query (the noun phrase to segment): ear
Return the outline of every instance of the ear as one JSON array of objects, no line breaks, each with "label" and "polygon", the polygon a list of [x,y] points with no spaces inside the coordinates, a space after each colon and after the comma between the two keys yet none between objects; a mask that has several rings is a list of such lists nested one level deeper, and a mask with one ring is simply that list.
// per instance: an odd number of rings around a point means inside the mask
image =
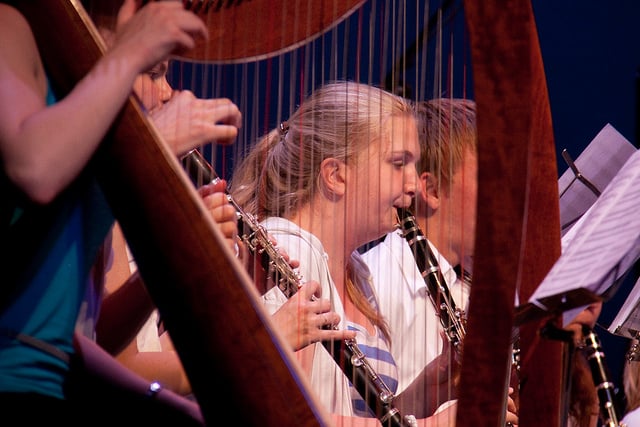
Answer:
[{"label": "ear", "polygon": [[439,183],[437,179],[433,173],[429,172],[423,172],[420,176],[421,187],[420,188],[420,197],[426,204],[430,210],[438,210],[440,203],[440,192]]},{"label": "ear", "polygon": [[322,191],[327,191],[327,197],[331,197],[331,195],[344,195],[345,191],[346,173],[346,165],[340,160],[333,158],[327,158],[321,162],[320,169],[320,182],[319,184]]}]

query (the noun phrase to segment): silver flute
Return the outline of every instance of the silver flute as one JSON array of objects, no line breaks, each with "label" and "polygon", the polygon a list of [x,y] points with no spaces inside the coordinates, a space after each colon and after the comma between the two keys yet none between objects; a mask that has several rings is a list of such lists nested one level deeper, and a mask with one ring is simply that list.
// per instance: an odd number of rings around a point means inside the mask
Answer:
[{"label": "silver flute", "polygon": [[[227,192],[226,197],[230,204],[235,208],[238,221],[239,237],[251,252],[260,256],[262,266],[266,271],[273,272],[273,277],[277,278],[276,284],[288,299],[298,291],[301,278],[270,240],[266,231],[251,214],[245,212]],[[182,165],[192,181],[197,188],[206,184],[218,182],[220,179],[212,167],[196,148],[181,157]]]},{"label": "silver flute", "polygon": [[[322,341],[323,345],[332,356],[364,400],[370,409],[385,427],[411,427],[415,424],[412,416],[402,417],[398,410],[393,404],[394,394],[375,371],[370,364],[354,339],[334,341]],[[236,209],[238,220],[239,237],[254,255],[260,255],[262,266],[265,270],[273,274],[275,283],[288,299],[298,291],[302,284],[300,275],[295,271],[272,243],[265,228],[259,223],[253,215],[245,212],[233,199],[231,195],[227,193],[228,202]],[[201,154],[198,150],[194,149],[181,157],[182,165],[196,187],[211,183],[215,183],[219,178],[212,167]],[[325,327],[337,329],[337,325]]]}]

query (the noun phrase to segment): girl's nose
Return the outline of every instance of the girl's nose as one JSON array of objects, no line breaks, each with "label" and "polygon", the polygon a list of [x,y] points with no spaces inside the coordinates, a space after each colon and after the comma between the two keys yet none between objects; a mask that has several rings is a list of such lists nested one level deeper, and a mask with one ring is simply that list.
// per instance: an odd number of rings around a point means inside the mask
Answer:
[{"label": "girl's nose", "polygon": [[413,198],[416,194],[418,189],[417,187],[419,179],[417,172],[415,167],[408,167],[404,182],[404,190],[405,194],[409,195]]}]

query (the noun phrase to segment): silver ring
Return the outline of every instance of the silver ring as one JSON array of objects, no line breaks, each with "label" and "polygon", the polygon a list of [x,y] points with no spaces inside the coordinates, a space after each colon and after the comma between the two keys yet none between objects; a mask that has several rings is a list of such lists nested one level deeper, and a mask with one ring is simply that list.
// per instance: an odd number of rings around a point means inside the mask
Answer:
[{"label": "silver ring", "polygon": [[514,424],[511,422],[506,422],[505,427],[514,427]]}]

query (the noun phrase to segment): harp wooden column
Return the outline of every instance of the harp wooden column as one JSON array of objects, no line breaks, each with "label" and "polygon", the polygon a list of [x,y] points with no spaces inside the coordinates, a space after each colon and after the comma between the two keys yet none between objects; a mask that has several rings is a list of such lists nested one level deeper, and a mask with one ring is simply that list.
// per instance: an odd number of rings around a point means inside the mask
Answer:
[{"label": "harp wooden column", "polygon": [[[510,348],[514,314],[514,298],[518,288],[521,302],[525,302],[560,255],[560,243],[557,176],[552,124],[544,72],[532,7],[529,0],[503,1],[484,1],[468,0],[464,5],[471,44],[475,99],[477,104],[479,178],[478,199],[479,203],[474,266],[474,281],[471,291],[467,334],[465,341],[459,403],[458,426],[500,426],[504,412],[504,392],[499,385],[507,385],[511,354]],[[522,354],[534,353],[522,366],[523,387],[520,392],[520,427],[559,426],[562,379],[562,344],[536,338],[541,325],[525,325],[521,334]]]}]

